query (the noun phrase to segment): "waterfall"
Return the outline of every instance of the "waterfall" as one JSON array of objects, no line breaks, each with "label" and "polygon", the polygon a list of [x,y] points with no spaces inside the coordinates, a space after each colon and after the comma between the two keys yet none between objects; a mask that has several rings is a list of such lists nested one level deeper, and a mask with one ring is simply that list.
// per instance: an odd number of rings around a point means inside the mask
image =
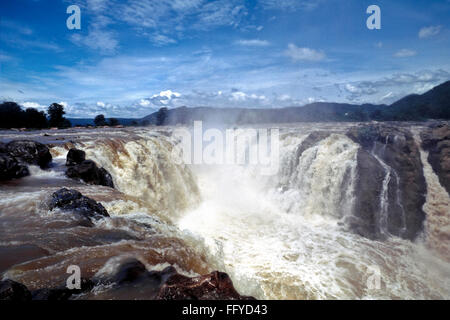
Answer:
[{"label": "waterfall", "polygon": [[126,194],[134,197],[145,203],[150,212],[164,212],[168,215],[176,215],[181,211],[198,204],[200,197],[195,178],[189,168],[178,159],[174,159],[175,153],[172,153],[174,141],[164,135],[144,134],[133,139],[107,138],[93,141],[81,142],[75,145],[86,152],[86,157],[95,161],[110,172],[113,177],[116,188]]},{"label": "waterfall", "polygon": [[444,187],[440,184],[439,179],[435,172],[433,170],[428,160],[428,152],[424,150],[420,147],[421,143],[421,139],[418,131],[414,130],[414,137],[418,146],[419,146],[420,154],[427,185],[427,190],[426,201],[423,208],[427,215],[424,235],[427,246],[440,255],[444,259],[450,262],[450,248],[448,245],[450,238],[450,197]]},{"label": "waterfall", "polygon": [[357,150],[359,146],[343,135],[333,134],[306,150],[299,156],[297,150],[302,145],[302,139],[290,139],[283,144],[283,148],[280,153],[284,157],[281,161],[282,166],[277,179],[280,190],[273,190],[272,192],[285,211],[303,215],[320,215],[332,217],[339,219],[352,213]]},{"label": "waterfall", "polygon": [[[392,135],[370,152],[341,132],[332,131],[324,135],[312,135],[311,130],[289,129],[280,135],[280,169],[275,176],[260,176],[252,167],[244,165],[184,165],[173,151],[177,141],[171,137],[171,130],[146,128],[112,134],[77,131],[72,133],[83,138],[52,148],[55,166],[47,171],[31,167],[31,176],[0,187],[2,223],[12,228],[0,231],[0,242],[5,245],[20,245],[31,241],[52,254],[13,267],[7,274],[33,287],[53,285],[66,277],[65,265],[80,264],[87,277],[110,266],[111,258],[127,255],[141,258],[149,269],[173,265],[187,274],[204,274],[216,269],[228,273],[239,293],[266,299],[447,299],[450,295],[449,245],[450,233],[450,199],[427,160],[428,152],[419,150],[428,189],[424,209],[426,216],[423,238],[412,241],[389,235],[390,213],[395,212],[404,229],[407,204],[400,182],[404,175],[400,167],[384,155],[390,151]],[[47,196],[60,187],[74,188],[102,203],[112,216],[90,228],[75,226],[69,215],[58,215],[40,207]],[[87,184],[64,177],[66,151],[72,146],[86,151],[86,157],[111,172],[116,189]],[[358,199],[369,191],[374,193],[363,199],[375,203],[380,212],[370,212],[380,230],[389,236],[379,240],[370,239],[348,228],[348,218],[361,218],[355,208]],[[357,190],[361,162],[367,162],[378,171],[375,179],[366,171],[365,190]],[[379,289],[367,286],[374,269],[381,276]],[[416,144],[420,146],[420,137],[415,133]]]}]

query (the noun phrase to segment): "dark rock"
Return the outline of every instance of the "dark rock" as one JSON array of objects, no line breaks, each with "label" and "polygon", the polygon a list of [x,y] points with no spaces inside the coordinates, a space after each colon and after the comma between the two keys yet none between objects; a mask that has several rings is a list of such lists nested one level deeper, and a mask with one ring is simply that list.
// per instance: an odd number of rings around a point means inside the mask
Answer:
[{"label": "dark rock", "polygon": [[423,149],[429,152],[428,156],[428,160],[434,171],[437,175],[441,184],[450,195],[450,126],[447,124],[439,124],[421,133],[422,145]]},{"label": "dark rock", "polygon": [[84,196],[76,190],[63,188],[52,194],[50,201],[48,202],[48,206],[50,210],[56,208],[73,213],[77,215],[82,218],[86,218],[89,222],[93,219],[97,220],[104,217],[109,217],[107,210],[99,203],[92,199]]},{"label": "dark rock", "polygon": [[28,164],[37,165],[42,168],[46,168],[52,160],[52,157],[48,148],[48,147],[41,143],[29,140],[16,140],[10,142],[6,145],[6,149],[9,154],[14,157],[20,162],[23,162]]},{"label": "dark rock", "polygon": [[21,301],[27,301],[31,300],[31,294],[27,287],[22,284],[19,283],[8,279],[9,280],[0,281],[0,300]]},{"label": "dark rock", "polygon": [[[425,217],[422,207],[425,202],[426,186],[419,150],[411,133],[406,129],[391,126],[384,124],[354,126],[347,132],[347,136],[360,145],[366,153],[359,153],[357,173],[359,179],[356,188],[356,204],[353,221],[353,230],[370,238],[380,238],[384,235],[389,234],[412,240],[423,230],[423,224]],[[380,205],[382,184],[389,171],[390,176],[387,191],[387,207],[384,217]],[[387,165],[387,170],[383,165]]]},{"label": "dark rock", "polygon": [[187,277],[180,274],[175,274],[169,277],[157,294],[156,299],[169,300],[249,300],[254,299],[253,297],[241,296],[235,289],[230,278],[226,273],[215,271],[210,274],[192,278]]},{"label": "dark rock", "polygon": [[380,211],[380,202],[379,198],[381,193],[382,184],[385,174],[384,170],[380,163],[369,153],[363,149],[359,149],[357,155],[357,163],[355,189],[357,194],[354,206],[354,214],[345,216],[346,223],[354,232],[365,237],[373,239],[381,237],[379,226],[379,219],[378,214]]},{"label": "dark rock", "polygon": [[6,153],[0,153],[0,180],[8,180],[16,178],[19,178],[30,175],[27,166],[19,163],[15,158],[10,155]]},{"label": "dark rock", "polygon": [[59,301],[63,301],[68,300],[74,295],[84,293],[93,289],[94,285],[93,281],[89,279],[81,278],[80,289],[68,289],[65,285],[57,288],[44,288],[35,290],[31,292],[32,300],[38,300]]},{"label": "dark rock", "polygon": [[68,152],[66,160],[66,166],[71,166],[79,164],[86,160],[86,155],[84,151],[79,149],[71,148]]},{"label": "dark rock", "polygon": [[113,284],[112,289],[122,294],[126,292],[132,296],[135,294],[141,295],[144,291],[147,299],[159,299],[170,300],[179,299],[188,300],[242,299],[252,299],[254,298],[242,296],[234,289],[232,282],[228,275],[217,271],[207,275],[192,278],[184,276],[178,273],[175,268],[171,266],[167,267],[161,271],[148,271],[143,263],[134,258],[129,258],[121,262],[115,273],[105,279],[96,281],[107,284]]},{"label": "dark rock", "polygon": [[90,160],[85,160],[78,164],[69,167],[66,171],[66,175],[71,178],[80,179],[89,184],[101,185],[110,187],[114,189],[114,184],[111,176],[108,171],[103,168],[98,168],[95,162]]},{"label": "dark rock", "polygon": [[117,272],[112,277],[111,281],[117,284],[122,284],[126,282],[131,282],[135,281],[140,278],[147,275],[147,269],[143,263],[136,259],[130,259],[121,264]]}]

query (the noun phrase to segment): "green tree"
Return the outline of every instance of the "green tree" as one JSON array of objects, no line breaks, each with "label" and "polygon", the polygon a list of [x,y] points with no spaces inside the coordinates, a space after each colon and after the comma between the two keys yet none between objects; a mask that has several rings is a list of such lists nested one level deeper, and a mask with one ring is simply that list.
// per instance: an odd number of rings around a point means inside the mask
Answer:
[{"label": "green tree", "polygon": [[49,107],[47,112],[49,117],[49,126],[54,127],[65,127],[67,126],[67,122],[63,115],[65,114],[64,108],[61,104],[54,103],[49,106]]},{"label": "green tree", "polygon": [[46,115],[43,111],[39,111],[33,108],[27,108],[25,111],[25,127],[30,128],[35,128],[40,129],[48,127],[48,121]]},{"label": "green tree", "polygon": [[21,107],[15,102],[4,102],[0,104],[0,128],[18,128],[24,126],[24,113]]},{"label": "green tree", "polygon": [[102,114],[100,114],[96,116],[94,120],[94,124],[97,126],[102,126],[106,125],[106,120],[104,115]]}]

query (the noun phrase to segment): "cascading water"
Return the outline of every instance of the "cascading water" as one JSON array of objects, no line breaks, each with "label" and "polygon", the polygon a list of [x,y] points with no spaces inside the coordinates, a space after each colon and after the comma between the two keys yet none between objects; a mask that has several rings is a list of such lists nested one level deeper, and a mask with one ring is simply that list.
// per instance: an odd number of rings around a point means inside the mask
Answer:
[{"label": "cascading water", "polygon": [[[90,136],[75,132],[81,138],[74,142],[52,148],[57,166],[50,171],[32,169],[32,176],[19,180],[20,193],[16,184],[2,186],[1,218],[10,223],[10,230],[2,230],[2,245],[19,245],[31,239],[51,254],[13,267],[7,272],[9,276],[35,287],[65,277],[64,264],[80,263],[88,275],[108,269],[116,256],[127,255],[137,256],[151,268],[157,269],[170,263],[186,274],[203,274],[216,269],[227,272],[240,293],[263,299],[376,299],[380,298],[405,299],[450,298],[450,269],[448,237],[449,198],[426,160],[426,152],[420,151],[428,188],[424,209],[427,215],[425,236],[413,242],[391,236],[382,241],[374,241],[350,232],[345,225],[346,218],[354,214],[356,168],[359,145],[343,134],[335,132],[307,147],[299,154],[299,148],[308,136],[308,131],[290,129],[282,137],[280,153],[281,158],[278,176],[260,177],[249,167],[237,165],[215,166],[189,166],[176,162],[172,150],[175,142],[168,132],[161,133],[145,129],[113,135]],[[63,186],[75,188],[101,202],[112,216],[111,220],[100,222],[92,229],[68,228],[73,223],[61,216],[57,222],[40,204],[48,194]],[[73,146],[86,150],[87,158],[94,160],[112,174],[117,190],[85,184],[65,178],[61,171],[68,148]],[[398,174],[375,153],[386,172],[380,201],[387,201],[390,178],[399,185]],[[381,287],[371,287],[368,282],[379,273]],[[53,236],[51,243],[42,235],[46,232]],[[116,242],[110,240],[123,237],[125,232],[129,238]],[[401,197],[397,189],[397,204],[401,207]]]},{"label": "cascading water", "polygon": [[[303,152],[297,162],[297,149],[306,136],[293,137],[288,135],[282,143],[280,176],[265,184],[250,171],[238,166],[197,172],[203,201],[199,208],[187,213],[178,222],[179,227],[201,236],[216,258],[223,261],[225,271],[229,273],[239,291],[261,298],[271,299],[408,298],[448,298],[450,293],[450,270],[447,264],[426,250],[422,244],[391,237],[384,241],[373,241],[348,232],[341,225],[342,218],[352,214],[357,145],[343,135],[333,134]],[[380,271],[381,288],[372,288],[367,284],[374,269]],[[387,190],[388,180],[384,185]]]}]

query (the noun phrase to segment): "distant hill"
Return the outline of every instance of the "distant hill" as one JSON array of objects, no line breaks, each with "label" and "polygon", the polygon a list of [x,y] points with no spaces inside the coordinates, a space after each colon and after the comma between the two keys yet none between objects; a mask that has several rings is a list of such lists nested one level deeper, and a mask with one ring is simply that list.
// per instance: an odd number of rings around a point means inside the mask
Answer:
[{"label": "distant hill", "polygon": [[421,95],[409,95],[390,105],[380,105],[366,104],[360,105],[337,103],[329,103],[321,102],[300,106],[270,109],[226,108],[198,107],[193,108],[183,107],[171,109],[164,108],[141,119],[139,124],[165,125],[190,124],[194,121],[202,121],[207,123],[228,124],[284,123],[296,122],[358,121],[368,121],[372,120],[383,121],[420,121],[430,119],[450,119],[450,80]]}]

